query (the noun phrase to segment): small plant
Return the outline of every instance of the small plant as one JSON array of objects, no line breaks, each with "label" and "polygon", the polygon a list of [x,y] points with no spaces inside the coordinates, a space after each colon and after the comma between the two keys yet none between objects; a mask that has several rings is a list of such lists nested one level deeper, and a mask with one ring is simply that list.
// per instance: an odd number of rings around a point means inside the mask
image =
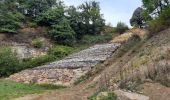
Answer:
[{"label": "small plant", "polygon": [[75,50],[71,47],[65,46],[58,46],[60,45],[56,46],[52,48],[51,49],[49,52],[49,54],[55,56],[57,58],[62,58],[69,55],[70,54]]},{"label": "small plant", "polygon": [[92,95],[93,96],[88,97],[88,100],[117,100],[117,95],[115,93],[111,92],[106,92],[106,95],[102,95],[102,92],[98,91],[97,92]]},{"label": "small plant", "polygon": [[23,66],[22,69],[19,70],[29,69],[27,68],[32,68],[43,65],[49,62],[56,60],[56,58],[54,56],[50,55],[43,55],[45,56],[41,56],[36,58],[29,59],[22,61],[21,66]]},{"label": "small plant", "polygon": [[123,34],[127,29],[128,31],[128,26],[124,23],[120,22],[118,22],[116,28],[116,32],[121,33],[119,34]]},{"label": "small plant", "polygon": [[33,45],[33,47],[37,48],[41,48],[43,45],[43,43],[41,39],[37,38],[38,39],[34,39],[31,44]]},{"label": "small plant", "polygon": [[113,37],[114,33],[107,33],[103,35],[98,34],[94,35],[84,35],[82,38],[81,42],[84,44],[91,44],[102,43],[106,43],[113,39]]},{"label": "small plant", "polygon": [[20,65],[19,59],[17,57],[12,51],[11,48],[7,47],[2,47],[4,48],[0,48],[0,77],[5,76],[12,75],[10,74],[14,73],[19,69],[20,69],[21,66]]}]

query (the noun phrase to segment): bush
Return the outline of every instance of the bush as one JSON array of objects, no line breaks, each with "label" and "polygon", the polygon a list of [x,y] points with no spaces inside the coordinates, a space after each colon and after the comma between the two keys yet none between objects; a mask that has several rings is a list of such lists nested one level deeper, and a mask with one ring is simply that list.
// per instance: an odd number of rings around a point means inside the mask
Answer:
[{"label": "bush", "polygon": [[70,26],[68,20],[64,19],[59,22],[61,23],[52,26],[52,30],[49,31],[49,34],[51,38],[59,44],[67,45],[71,45],[75,43],[75,33]]},{"label": "bush", "polygon": [[49,62],[56,60],[56,58],[52,55],[44,55],[46,56],[36,57],[38,58],[27,59],[26,61],[26,59],[19,65],[23,67],[19,70],[18,71],[30,68],[32,68],[43,65]]},{"label": "bush", "polygon": [[114,33],[107,33],[103,35],[84,35],[81,41],[83,44],[90,44],[93,45],[91,44],[102,43],[106,43],[110,41],[111,40],[112,40]]},{"label": "bush", "polygon": [[63,18],[64,14],[64,9],[62,8],[55,8],[53,9],[49,9],[48,11],[40,13],[37,17],[36,15],[36,21],[38,25],[45,26],[50,26],[58,23],[62,20],[60,19]]},{"label": "bush", "polygon": [[6,13],[2,13],[0,16],[0,32],[3,32],[16,33],[16,30],[21,26],[21,22],[24,20],[24,16],[20,13],[16,13],[8,12]]},{"label": "bush", "polygon": [[121,34],[125,32],[127,29],[128,31],[128,27],[125,23],[119,22],[118,23],[116,27],[116,32],[120,33]]},{"label": "bush", "polygon": [[165,8],[159,16],[159,17],[153,20],[148,22],[149,24],[149,28],[148,28],[151,34],[153,35],[153,34],[161,31],[167,28],[168,26],[169,28],[170,22],[170,7],[166,7],[168,8]]},{"label": "bush", "polygon": [[75,50],[71,47],[65,46],[57,46],[53,48],[49,51],[49,54],[54,56],[56,58],[62,58],[69,55],[70,54]]},{"label": "bush", "polygon": [[13,74],[11,73],[15,73],[18,69],[20,69],[21,66],[18,64],[20,64],[19,60],[15,54],[14,54],[10,48],[4,47],[5,48],[0,48],[0,76],[7,76]]},{"label": "bush", "polygon": [[117,100],[117,95],[115,93],[111,92],[107,92],[107,96],[101,95],[101,93],[102,92],[98,91],[97,92],[92,95],[93,96],[88,97],[88,100],[99,100],[97,99],[102,100]]},{"label": "bush", "polygon": [[38,39],[34,39],[31,44],[36,48],[41,48],[43,45],[43,41],[41,39],[37,38]]}]

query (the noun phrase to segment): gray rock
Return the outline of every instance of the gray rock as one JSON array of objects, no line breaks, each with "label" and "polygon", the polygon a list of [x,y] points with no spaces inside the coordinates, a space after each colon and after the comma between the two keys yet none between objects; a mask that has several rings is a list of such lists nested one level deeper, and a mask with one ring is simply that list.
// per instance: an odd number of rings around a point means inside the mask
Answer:
[{"label": "gray rock", "polygon": [[149,100],[149,97],[144,95],[130,92],[126,92],[122,90],[116,90],[113,92],[117,95],[118,99],[119,100]]},{"label": "gray rock", "polygon": [[83,75],[84,75],[92,68],[98,64],[103,62],[111,56],[114,52],[120,45],[121,44],[111,44],[107,43],[109,44],[102,44],[93,46],[87,49],[81,51],[77,53],[71,55],[62,60],[53,62],[46,65],[40,66],[32,69],[26,70],[23,71],[10,76],[9,79],[19,82],[23,82],[28,83],[34,82],[40,84],[57,84],[68,85],[72,84],[79,78]]}]

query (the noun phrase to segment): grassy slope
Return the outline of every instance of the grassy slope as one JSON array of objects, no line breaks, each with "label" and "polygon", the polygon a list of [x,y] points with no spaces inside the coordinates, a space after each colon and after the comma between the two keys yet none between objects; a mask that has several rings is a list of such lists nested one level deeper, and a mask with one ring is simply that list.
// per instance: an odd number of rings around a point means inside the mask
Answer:
[{"label": "grassy slope", "polygon": [[20,83],[18,83],[6,80],[1,79],[0,82],[0,100],[7,100],[23,96],[28,94],[41,93],[46,91],[49,90],[64,88],[65,87],[60,86],[44,85],[31,85]]},{"label": "grassy slope", "polygon": [[[168,29],[166,30],[156,34],[152,37],[151,38],[138,43],[134,45],[130,48],[125,46],[124,47],[119,49],[117,55],[113,56],[114,59],[112,65],[108,68],[106,70],[107,73],[103,75],[103,79],[105,80],[109,80],[111,81],[101,83],[101,87],[103,87],[106,83],[110,86],[106,86],[106,87],[113,86],[113,84],[119,82],[121,87],[124,88],[132,90],[138,85],[141,83],[145,82],[145,79],[150,79],[153,81],[158,82],[166,86],[170,86],[170,77],[168,76],[169,70],[168,66],[170,66],[170,29]],[[107,77],[109,79],[106,79],[106,75]]]}]

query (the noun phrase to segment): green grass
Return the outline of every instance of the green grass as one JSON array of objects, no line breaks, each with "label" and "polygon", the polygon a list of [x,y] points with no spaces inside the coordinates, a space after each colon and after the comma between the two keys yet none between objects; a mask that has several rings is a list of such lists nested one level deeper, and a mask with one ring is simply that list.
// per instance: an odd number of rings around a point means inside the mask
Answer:
[{"label": "green grass", "polygon": [[115,36],[117,35],[114,33],[105,33],[107,34],[99,35],[101,34],[93,35],[84,35],[80,42],[83,44],[93,44],[102,43],[106,43],[113,39],[114,35]]},{"label": "green grass", "polygon": [[58,89],[64,88],[64,86],[60,86],[48,85],[43,85],[27,84],[19,83],[6,80],[1,79],[0,82],[0,100],[9,100],[14,98],[21,97],[25,95],[39,93],[46,92],[44,91]]},{"label": "green grass", "polygon": [[107,92],[108,95],[106,96],[99,96],[98,95],[102,92],[98,91],[96,92],[91,96],[86,99],[91,100],[97,100],[97,99],[97,95],[99,100],[117,100],[117,95],[115,93],[111,92]]}]

